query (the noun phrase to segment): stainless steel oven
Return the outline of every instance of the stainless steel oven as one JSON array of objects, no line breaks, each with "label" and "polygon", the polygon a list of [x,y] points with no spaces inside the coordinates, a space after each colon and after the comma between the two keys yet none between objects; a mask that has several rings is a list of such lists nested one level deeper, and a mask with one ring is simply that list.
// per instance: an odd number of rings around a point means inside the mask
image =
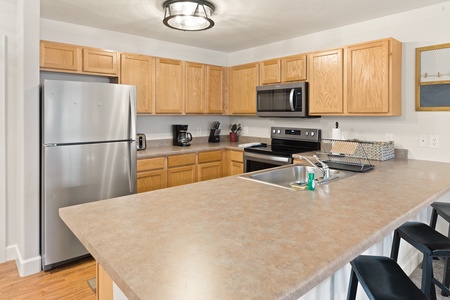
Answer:
[{"label": "stainless steel oven", "polygon": [[293,162],[292,154],[320,150],[321,129],[281,127],[271,127],[271,145],[244,148],[244,172],[249,172],[256,171],[283,165],[292,164]]}]

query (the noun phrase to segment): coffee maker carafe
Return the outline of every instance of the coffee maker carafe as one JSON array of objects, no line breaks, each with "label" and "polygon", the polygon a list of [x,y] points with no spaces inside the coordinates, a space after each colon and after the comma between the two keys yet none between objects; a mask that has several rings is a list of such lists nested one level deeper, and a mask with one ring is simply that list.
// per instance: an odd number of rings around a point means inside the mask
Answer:
[{"label": "coffee maker carafe", "polygon": [[188,126],[189,125],[173,125],[173,145],[176,146],[190,146],[190,141],[192,141],[192,137],[191,133],[187,132]]}]

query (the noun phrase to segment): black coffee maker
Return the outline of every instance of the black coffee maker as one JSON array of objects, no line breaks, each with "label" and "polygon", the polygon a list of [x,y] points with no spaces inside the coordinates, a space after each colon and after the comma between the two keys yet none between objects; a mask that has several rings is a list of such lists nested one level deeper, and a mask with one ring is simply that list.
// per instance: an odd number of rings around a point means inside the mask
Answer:
[{"label": "black coffee maker", "polygon": [[188,128],[188,125],[173,125],[173,145],[176,146],[190,146],[190,141],[192,141],[192,137],[191,133],[187,132]]}]

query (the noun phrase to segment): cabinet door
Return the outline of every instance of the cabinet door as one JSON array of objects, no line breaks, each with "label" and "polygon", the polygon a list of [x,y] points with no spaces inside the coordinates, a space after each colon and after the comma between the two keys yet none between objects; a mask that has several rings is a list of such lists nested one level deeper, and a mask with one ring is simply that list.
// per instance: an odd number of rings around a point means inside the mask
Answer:
[{"label": "cabinet door", "polygon": [[182,74],[183,76],[182,67],[182,62],[179,60],[156,58],[156,75],[155,98],[155,112],[159,114],[179,114],[183,112],[183,95]]},{"label": "cabinet door", "polygon": [[374,113],[389,113],[389,41],[387,40],[378,41],[347,47],[347,77],[346,81],[347,87],[347,110],[349,114]]},{"label": "cabinet door", "polygon": [[139,172],[137,175],[137,191],[138,193],[150,191],[160,189],[167,187],[167,174],[166,170],[157,170],[159,171]]},{"label": "cabinet door", "polygon": [[155,158],[137,159],[137,193],[144,192],[159,189],[167,187],[167,179],[166,162],[165,157],[153,157]]},{"label": "cabinet door", "polygon": [[195,165],[190,165],[186,166],[169,168],[167,172],[167,179],[168,187],[170,187],[187,184],[196,182],[196,169]]},{"label": "cabinet door", "polygon": [[185,77],[184,75],[185,83],[185,114],[198,114],[206,112],[205,103],[205,65],[197,63],[186,62],[185,67]]},{"label": "cabinet door", "polygon": [[45,41],[40,41],[40,69],[48,69],[66,71],[77,72],[81,71],[82,56],[82,52],[81,48],[77,46],[51,42]]},{"label": "cabinet door", "polygon": [[227,164],[228,162],[228,175],[236,175],[241,174],[244,172],[243,161],[243,153],[244,152],[240,151],[229,150],[228,155],[229,158]]},{"label": "cabinet door", "polygon": [[146,114],[152,113],[154,86],[154,77],[155,68],[154,70],[155,59],[152,57],[125,53],[121,55],[121,83],[124,84],[135,85],[137,88],[137,113]]},{"label": "cabinet door", "polygon": [[218,66],[214,66],[208,65],[206,68],[206,113],[211,114],[223,114],[223,82],[224,78],[223,73],[223,67]]},{"label": "cabinet door", "polygon": [[343,49],[337,49],[335,50],[313,53],[310,55],[309,94],[309,110],[310,114],[341,114],[344,112],[343,91]]},{"label": "cabinet door", "polygon": [[282,72],[282,81],[285,82],[298,81],[302,81],[307,79],[307,73],[306,64],[307,56],[303,54],[299,55],[295,55],[282,58],[282,64],[281,68]]},{"label": "cabinet door", "polygon": [[258,85],[259,71],[259,65],[255,63],[250,64],[235,66],[230,69],[230,86],[229,109],[229,113],[231,114],[256,115],[256,86]]},{"label": "cabinet door", "polygon": [[198,153],[198,180],[200,181],[212,179],[219,178],[223,176],[223,166],[222,162],[223,158],[223,150],[218,150],[216,151],[207,151]]},{"label": "cabinet door", "polygon": [[90,48],[83,48],[83,72],[104,74],[116,76],[118,75],[118,53],[114,51],[109,50],[105,50]]},{"label": "cabinet door", "polygon": [[222,162],[218,161],[214,162],[203,163],[198,165],[198,180],[201,181],[213,179],[222,177],[223,172],[222,169]]},{"label": "cabinet door", "polygon": [[281,60],[279,59],[271,59],[273,60],[268,60],[260,62],[260,82],[262,85],[267,84],[271,84],[280,83],[281,81]]}]

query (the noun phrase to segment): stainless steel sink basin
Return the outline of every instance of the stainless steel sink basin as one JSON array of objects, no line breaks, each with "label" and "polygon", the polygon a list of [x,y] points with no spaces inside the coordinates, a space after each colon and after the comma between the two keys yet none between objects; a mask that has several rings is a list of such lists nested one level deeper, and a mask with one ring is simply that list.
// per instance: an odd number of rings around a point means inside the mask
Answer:
[{"label": "stainless steel sink basin", "polygon": [[354,173],[345,171],[330,169],[330,176],[328,179],[324,179],[320,170],[311,166],[291,165],[266,170],[255,173],[239,175],[242,178],[253,180],[259,182],[287,188],[292,188],[301,189],[306,188],[308,177],[308,173],[312,171],[315,175],[316,185],[317,186],[331,182],[354,175]]}]

